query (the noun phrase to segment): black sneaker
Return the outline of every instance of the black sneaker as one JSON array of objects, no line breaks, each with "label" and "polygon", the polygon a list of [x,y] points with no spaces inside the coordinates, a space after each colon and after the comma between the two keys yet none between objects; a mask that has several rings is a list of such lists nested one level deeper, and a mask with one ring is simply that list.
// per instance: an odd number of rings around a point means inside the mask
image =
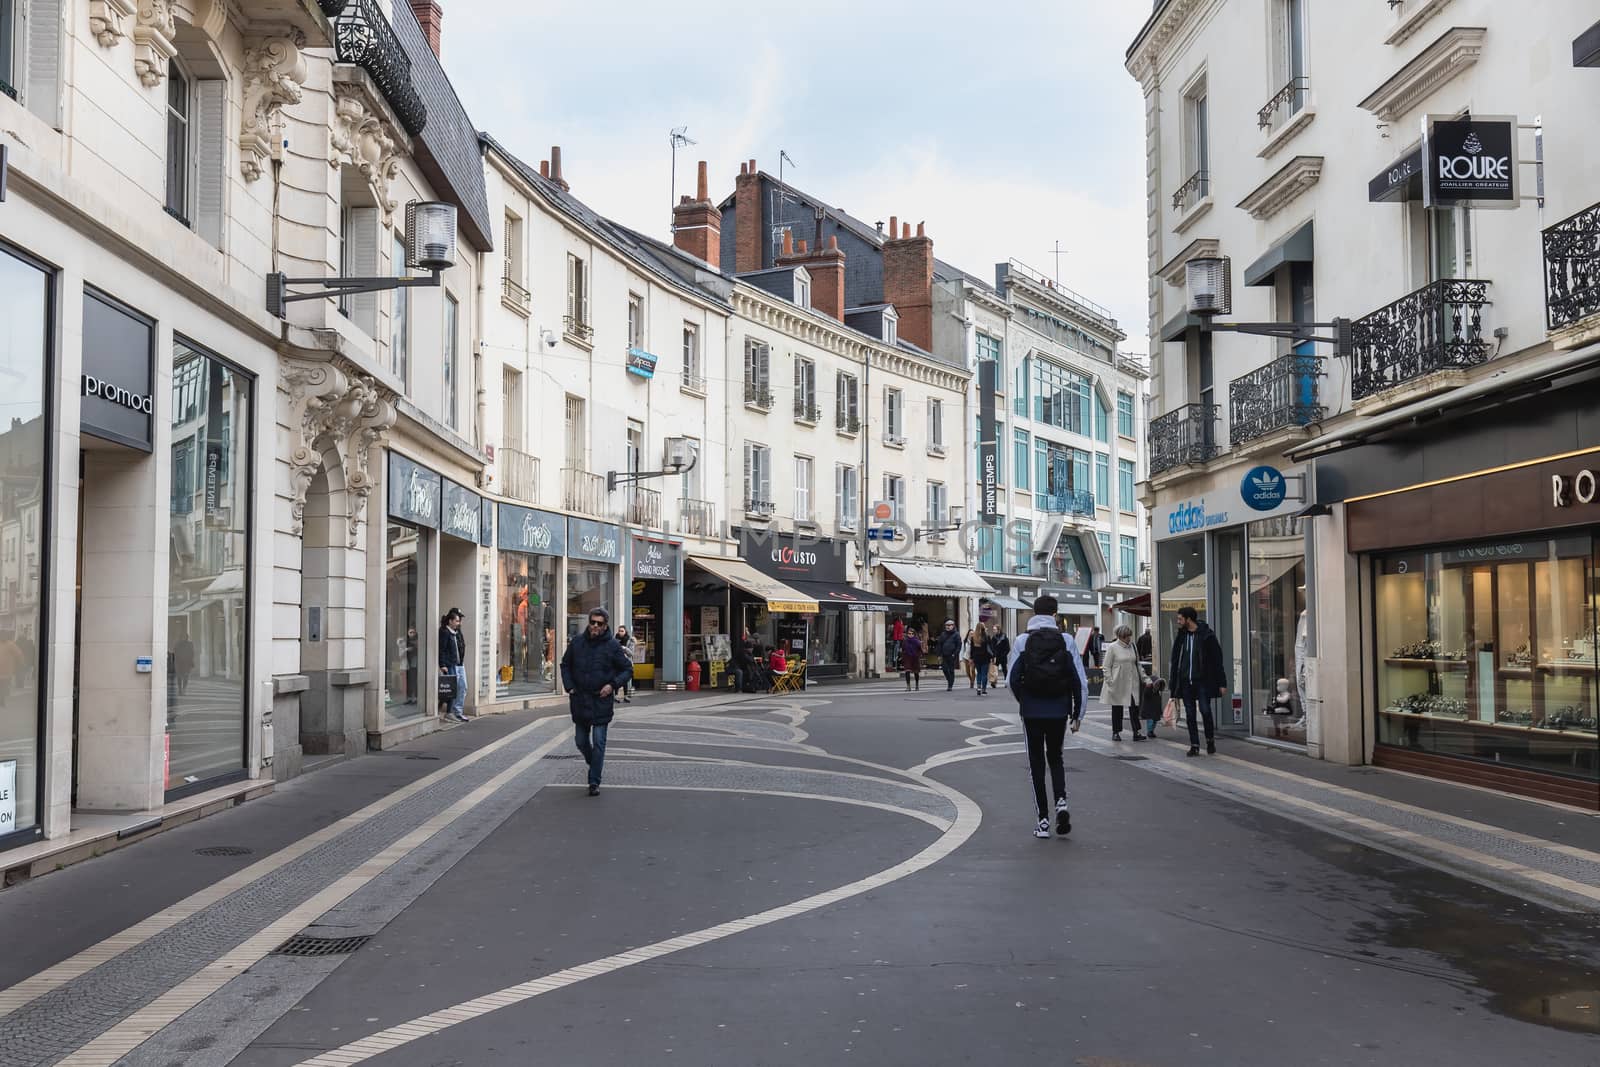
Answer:
[{"label": "black sneaker", "polygon": [[588,786],[588,795],[592,797],[594,796],[598,796],[600,792],[600,786],[592,784]]},{"label": "black sneaker", "polygon": [[1216,747],[1213,741],[1208,740],[1206,744],[1206,753],[1213,756],[1216,752]]},{"label": "black sneaker", "polygon": [[1190,757],[1197,757],[1200,753],[1198,747],[1190,747],[1187,752],[1186,755]]},{"label": "black sneaker", "polygon": [[1058,835],[1068,835],[1071,830],[1070,814],[1065,797],[1056,801],[1055,824],[1055,830]]},{"label": "black sneaker", "polygon": [[1043,839],[1048,839],[1050,836],[1050,825],[1048,819],[1041,819],[1038,822],[1033,833],[1036,838]]},{"label": "black sneaker", "polygon": [[1122,739],[1120,732],[1114,732],[1111,739],[1115,742],[1120,742]]}]

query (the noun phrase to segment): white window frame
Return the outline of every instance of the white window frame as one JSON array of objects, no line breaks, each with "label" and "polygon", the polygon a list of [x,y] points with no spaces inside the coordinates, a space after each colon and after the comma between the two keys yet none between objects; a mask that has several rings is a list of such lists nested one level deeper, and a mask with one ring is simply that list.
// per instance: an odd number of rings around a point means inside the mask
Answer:
[{"label": "white window frame", "polygon": [[860,499],[859,492],[860,488],[859,469],[853,465],[845,464],[836,464],[835,500],[838,529],[845,531],[854,531],[859,527]]},{"label": "white window frame", "polygon": [[943,415],[943,401],[939,398],[928,398],[928,450],[941,454],[945,452],[943,429],[944,422]]},{"label": "white window frame", "polygon": [[[395,289],[391,300],[389,362],[391,372],[409,392],[410,385],[409,373],[410,369],[411,312],[410,291],[404,287]],[[400,231],[391,231],[392,240],[391,267],[394,277],[404,277],[407,273],[404,235]]]},{"label": "white window frame", "polygon": [[746,441],[744,451],[744,499],[747,513],[756,504],[773,504],[771,489],[771,449],[767,445]]},{"label": "white window frame", "polygon": [[884,499],[891,507],[891,519],[898,522],[903,520],[906,513],[906,482],[902,476],[886,473],[884,477]]},{"label": "white window frame", "polygon": [[860,414],[859,406],[860,384],[857,375],[841,370],[836,372],[836,425],[841,432],[850,433],[849,423],[853,419],[859,428]]},{"label": "white window frame", "polygon": [[797,420],[816,422],[811,416],[812,410],[818,408],[816,384],[816,362],[808,357],[796,355],[794,359],[794,413]]},{"label": "white window frame", "polygon": [[812,499],[814,490],[814,457],[796,454],[794,470],[794,519],[798,522],[812,521],[814,516]]},{"label": "white window frame", "polygon": [[884,314],[884,342],[891,347],[898,344],[898,318],[892,314]]},{"label": "white window frame", "polygon": [[567,280],[566,313],[572,325],[585,326],[589,325],[589,267],[586,260],[574,253],[569,252],[567,256]]},{"label": "white window frame", "polygon": [[696,392],[704,392],[705,384],[702,372],[698,325],[685,320],[682,332],[683,387]]},{"label": "white window frame", "polygon": [[460,305],[458,300],[447,290],[443,295],[443,302],[441,310],[442,342],[443,401],[446,426],[453,430],[459,429],[460,367],[459,349]]},{"label": "white window frame", "polygon": [[812,293],[811,280],[802,271],[796,271],[794,277],[795,303],[800,307],[808,309],[812,307],[811,297]]},{"label": "white window frame", "polygon": [[944,532],[939,528],[948,525],[949,508],[947,487],[943,482],[928,481],[925,493],[927,508],[929,535],[929,541],[944,541]]},{"label": "white window frame", "polygon": [[[770,374],[771,356],[771,345],[757,338],[745,336],[744,380],[746,403],[763,409],[770,408],[771,382]],[[766,401],[762,401],[762,394],[766,395]]]},{"label": "white window frame", "polygon": [[886,386],[884,394],[884,438],[886,443],[903,447],[905,439],[904,430],[904,395],[901,389]]},{"label": "white window frame", "polygon": [[629,348],[645,349],[645,303],[644,298],[640,293],[629,291],[628,296],[627,323]]}]

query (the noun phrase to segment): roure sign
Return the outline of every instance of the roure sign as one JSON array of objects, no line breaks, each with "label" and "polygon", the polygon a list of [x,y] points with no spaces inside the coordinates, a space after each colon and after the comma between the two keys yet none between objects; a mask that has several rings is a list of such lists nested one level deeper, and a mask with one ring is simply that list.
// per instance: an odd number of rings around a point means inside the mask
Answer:
[{"label": "roure sign", "polygon": [[1515,208],[1518,204],[1517,122],[1515,116],[1482,116],[1467,118],[1430,116],[1425,120],[1423,154],[1426,171],[1424,186],[1426,207],[1438,207],[1465,204],[1482,207]]}]

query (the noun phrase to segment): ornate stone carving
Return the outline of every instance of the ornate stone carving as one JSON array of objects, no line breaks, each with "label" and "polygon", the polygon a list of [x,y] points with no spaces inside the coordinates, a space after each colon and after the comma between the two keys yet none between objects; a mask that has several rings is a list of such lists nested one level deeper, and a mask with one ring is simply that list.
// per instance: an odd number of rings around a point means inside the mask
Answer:
[{"label": "ornate stone carving", "polygon": [[280,378],[291,399],[289,423],[294,437],[290,451],[292,533],[303,533],[306,496],[310,485],[324,464],[328,449],[338,454],[345,496],[349,548],[358,547],[360,530],[373,482],[369,464],[372,449],[384,443],[396,417],[395,396],[371,377],[330,363],[310,362],[281,357]]},{"label": "ornate stone carving", "polygon": [[240,135],[241,167],[246,181],[259,179],[264,161],[282,158],[283,130],[282,108],[286,104],[298,103],[301,98],[301,87],[307,78],[307,66],[301,50],[305,43],[305,36],[297,29],[288,36],[264,39],[252,43],[245,53],[243,69],[243,116]]},{"label": "ornate stone carving", "polygon": [[337,168],[343,165],[353,165],[368,183],[387,223],[398,205],[390,195],[390,185],[398,174],[400,157],[403,151],[400,135],[371,107],[357,87],[341,84],[335,84],[335,113],[330,126],[330,166]]},{"label": "ornate stone carving", "polygon": [[91,31],[100,45],[107,48],[113,47],[129,33],[125,21],[135,13],[133,0],[90,0],[90,25]]},{"label": "ornate stone carving", "polygon": [[135,69],[143,85],[150,89],[159,86],[167,76],[168,63],[176,54],[177,49],[173,41],[176,29],[170,0],[138,0],[133,36],[135,44]]}]

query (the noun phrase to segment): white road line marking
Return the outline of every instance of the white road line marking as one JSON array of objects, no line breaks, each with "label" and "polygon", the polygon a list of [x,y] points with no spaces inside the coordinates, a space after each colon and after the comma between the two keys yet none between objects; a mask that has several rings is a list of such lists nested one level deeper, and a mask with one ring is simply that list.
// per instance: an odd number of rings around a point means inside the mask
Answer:
[{"label": "white road line marking", "polygon": [[[873,808],[918,819],[943,832],[951,827],[951,822],[929,813],[881,802],[831,795],[778,790],[688,785],[602,784],[603,791],[631,789],[638,790],[710,792],[824,801]],[[585,783],[551,783],[547,788],[587,789]]]},{"label": "white road line marking", "polygon": [[74,979],[264,877],[329,840],[369,820],[424,789],[464,769],[553,720],[541,719],[530,723],[428,775],[266,857],[48,969],[0,992],[0,1017]]},{"label": "white road line marking", "polygon": [[913,768],[908,773],[919,775],[924,774],[931,769],[959,762],[999,755],[1016,755],[1025,753],[1026,749],[1025,743],[1005,742],[973,748],[966,748],[939,753]]},{"label": "white road line marking", "polygon": [[[664,941],[632,949],[507,988],[410,1021],[407,1025],[436,1033],[460,1022],[462,1014],[474,1019],[504,1007],[605,974],[810,912],[887,885],[938,863],[964,844],[981,824],[982,814],[978,804],[955,790],[928,779],[931,785],[953,803],[958,814],[950,828],[923,850],[899,864],[855,882],[792,903]],[[297,1067],[338,1067],[366,1060],[414,1039],[393,1027],[301,1062]]]}]

